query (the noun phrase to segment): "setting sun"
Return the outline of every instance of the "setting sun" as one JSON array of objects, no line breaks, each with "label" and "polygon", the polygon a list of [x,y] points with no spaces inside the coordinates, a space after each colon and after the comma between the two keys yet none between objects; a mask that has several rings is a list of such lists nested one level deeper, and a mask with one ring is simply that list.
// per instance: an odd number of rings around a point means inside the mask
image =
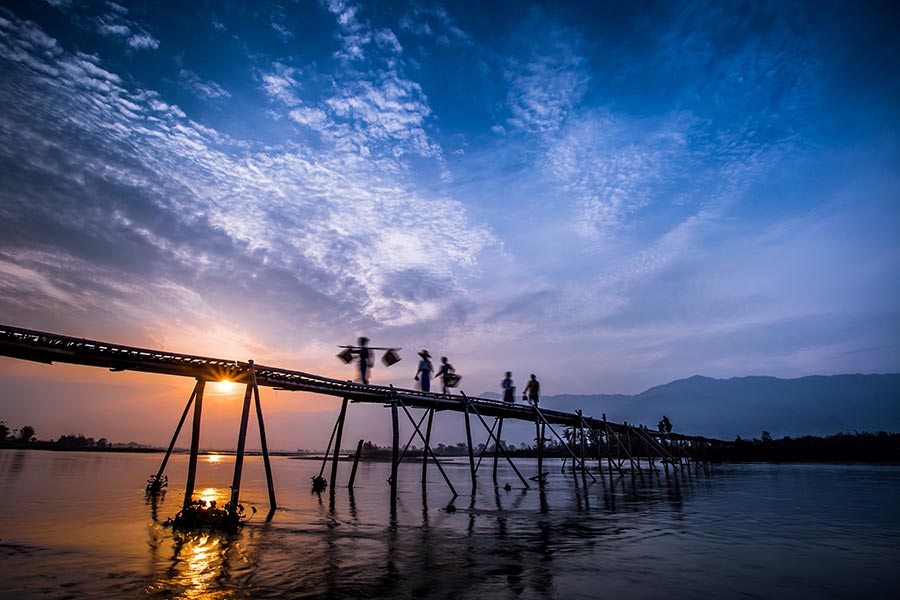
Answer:
[{"label": "setting sun", "polygon": [[237,392],[240,386],[238,383],[231,381],[227,379],[223,379],[220,381],[212,383],[216,392],[223,394],[228,394]]}]

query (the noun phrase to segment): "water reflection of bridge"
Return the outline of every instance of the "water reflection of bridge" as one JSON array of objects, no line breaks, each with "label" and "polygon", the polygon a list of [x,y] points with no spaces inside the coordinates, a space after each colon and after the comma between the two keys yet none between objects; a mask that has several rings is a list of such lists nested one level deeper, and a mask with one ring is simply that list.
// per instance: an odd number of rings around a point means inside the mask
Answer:
[{"label": "water reflection of bridge", "polygon": [[[478,466],[489,447],[493,450],[493,482],[497,482],[497,463],[502,454],[526,489],[533,480],[540,488],[545,485],[543,458],[548,429],[571,460],[573,474],[586,486],[588,478],[596,482],[595,472],[610,479],[625,475],[653,477],[661,469],[668,477],[670,468],[674,476],[686,471],[689,476],[691,463],[698,465],[711,445],[725,443],[711,438],[653,431],[643,427],[584,416],[581,411],[571,413],[466,396],[424,392],[343,381],[307,373],[244,362],[138,348],[0,325],[0,355],[49,364],[56,362],[106,368],[113,372],[137,371],[195,378],[196,382],[156,477],[161,478],[178,436],[193,405],[190,457],[184,501],[187,506],[194,497],[203,398],[206,382],[226,380],[246,385],[239,432],[230,503],[238,504],[251,403],[254,403],[267,479],[271,517],[276,501],[259,390],[260,386],[291,391],[302,391],[339,397],[344,399],[325,454],[332,462],[330,488],[334,492],[343,428],[349,402],[381,403],[390,409],[393,433],[391,487],[392,504],[397,500],[397,468],[416,437],[424,444],[423,483],[430,457],[455,497],[457,493],[429,442],[435,412],[461,412],[465,419],[472,494],[476,491]],[[537,475],[529,479],[522,475],[500,441],[504,419],[534,421],[538,464]],[[489,437],[477,464],[472,439],[472,420],[481,424]],[[414,432],[401,452],[399,440],[399,415],[401,411],[413,426]],[[417,422],[409,409],[413,408],[425,410]],[[596,461],[596,469],[589,468],[588,460]],[[353,472],[360,455],[358,446]],[[566,428],[561,435],[557,428]]]}]

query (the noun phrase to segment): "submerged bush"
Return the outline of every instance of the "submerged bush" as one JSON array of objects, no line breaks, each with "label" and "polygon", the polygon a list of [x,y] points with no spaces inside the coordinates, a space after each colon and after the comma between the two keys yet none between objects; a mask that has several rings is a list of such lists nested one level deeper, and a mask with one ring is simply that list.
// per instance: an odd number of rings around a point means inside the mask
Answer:
[{"label": "submerged bush", "polygon": [[255,507],[251,506],[251,513],[248,517],[242,504],[226,504],[224,508],[219,508],[215,500],[209,502],[195,499],[189,505],[184,507],[175,517],[167,520],[163,525],[170,526],[174,529],[183,531],[206,530],[232,532],[236,532],[240,526],[250,520],[257,511]]}]

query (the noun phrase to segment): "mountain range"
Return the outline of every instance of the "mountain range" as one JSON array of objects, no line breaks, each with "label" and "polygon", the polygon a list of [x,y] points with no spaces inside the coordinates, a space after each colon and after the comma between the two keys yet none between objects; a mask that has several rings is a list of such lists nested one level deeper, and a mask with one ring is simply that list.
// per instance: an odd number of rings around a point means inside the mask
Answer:
[{"label": "mountain range", "polygon": [[[586,416],[600,418],[604,412],[611,421],[644,424],[653,429],[664,414],[668,417],[678,432],[729,439],[760,437],[762,431],[767,431],[774,437],[879,431],[900,432],[900,374],[812,376],[790,379],[761,376],[715,379],[698,375],[651,388],[636,395],[560,395],[542,397],[541,406],[566,411],[582,410]],[[498,398],[496,394],[488,393],[481,396]]]}]

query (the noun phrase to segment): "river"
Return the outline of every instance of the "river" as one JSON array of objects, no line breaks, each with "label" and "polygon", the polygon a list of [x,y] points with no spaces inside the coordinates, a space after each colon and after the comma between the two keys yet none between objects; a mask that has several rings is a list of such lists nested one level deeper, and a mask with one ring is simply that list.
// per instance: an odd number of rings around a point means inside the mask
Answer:
[{"label": "river", "polygon": [[[246,459],[241,501],[260,510],[238,534],[177,534],[160,523],[176,513],[182,497],[188,458],[176,454],[168,465],[170,488],[158,503],[144,497],[145,481],[157,468],[162,455],[0,450],[0,598],[153,598],[218,599],[245,598],[568,598],[897,598],[900,581],[900,466],[767,464],[728,465],[667,477],[660,471],[656,476],[603,478],[585,487],[552,460],[546,492],[523,490],[509,467],[499,469],[500,484],[511,483],[513,490],[494,489],[487,462],[480,471],[478,495],[457,497],[454,511],[445,510],[452,496],[434,466],[430,468],[426,495],[422,492],[420,463],[401,464],[398,506],[392,515],[389,499],[389,463],[361,462],[353,495],[347,492],[350,463],[342,463],[333,508],[327,492],[319,496],[310,492],[310,477],[319,471],[318,462],[276,456],[272,462],[280,509],[268,523],[264,469],[259,456]],[[225,503],[232,474],[233,456],[202,456],[197,495]],[[458,460],[447,463],[446,470],[460,493],[469,493],[468,463]],[[516,461],[527,474],[535,473],[534,461]]]}]

